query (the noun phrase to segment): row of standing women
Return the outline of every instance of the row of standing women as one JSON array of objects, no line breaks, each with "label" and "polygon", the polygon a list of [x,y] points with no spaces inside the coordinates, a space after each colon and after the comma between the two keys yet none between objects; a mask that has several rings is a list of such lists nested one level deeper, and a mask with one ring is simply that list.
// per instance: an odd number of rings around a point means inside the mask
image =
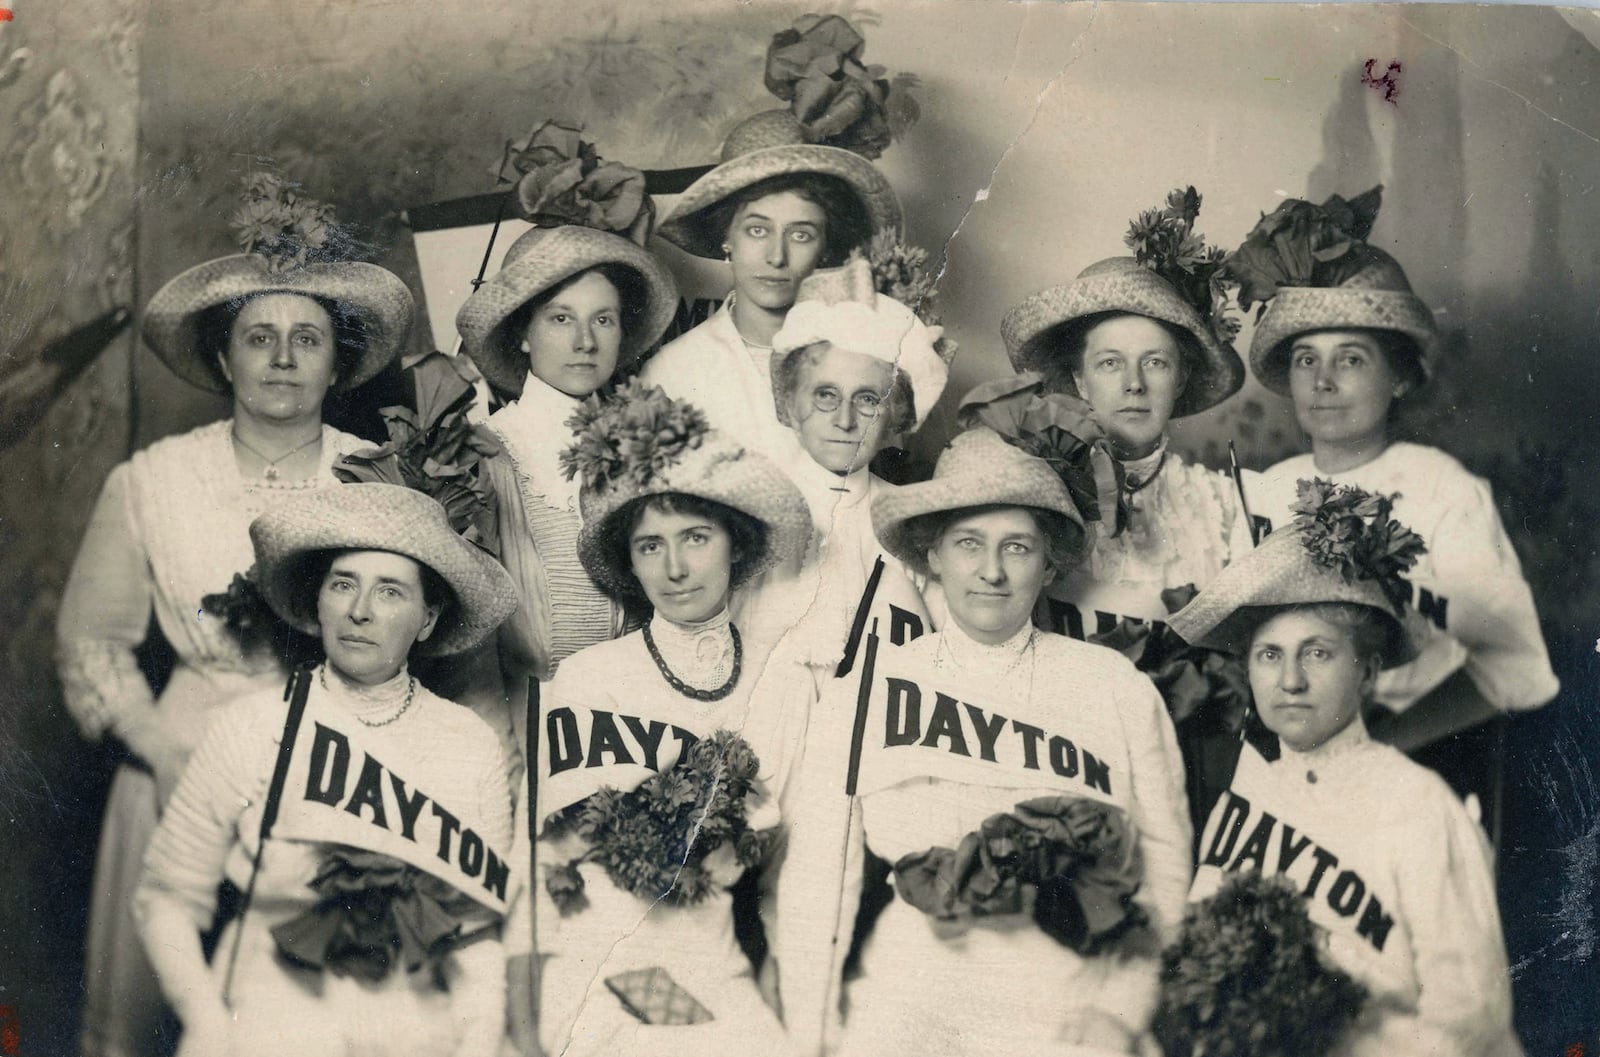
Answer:
[{"label": "row of standing women", "polygon": [[[734,290],[710,319],[651,355],[678,305],[672,275],[645,247],[653,215],[639,173],[580,150],[565,127],[547,126],[515,193],[532,227],[459,311],[463,349],[504,403],[486,422],[498,450],[479,471],[493,502],[495,561],[460,538],[436,503],[389,484],[338,484],[335,462],[371,446],[321,423],[323,397],[369,378],[405,345],[412,298],[395,276],[287,235],[313,206],[269,179],[252,183],[253,250],[185,271],[151,299],[147,343],[186,381],[233,395],[233,417],[140,451],[108,479],[62,603],[60,665],[68,703],[85,734],[124,743],[96,872],[83,1052],[137,1055],[162,1046],[163,991],[191,1053],[266,1051],[290,1016],[324,1052],[493,1052],[498,1044],[547,1053],[1146,1053],[1160,1014],[1160,951],[1225,874],[1253,869],[1293,880],[1336,965],[1370,994],[1338,1053],[1513,1053],[1505,959],[1484,841],[1459,800],[1432,774],[1367,738],[1363,708],[1399,727],[1459,668],[1487,711],[1538,707],[1557,693],[1526,586],[1485,484],[1437,449],[1390,441],[1393,406],[1432,376],[1435,324],[1394,260],[1366,242],[1377,198],[1284,203],[1228,258],[1192,251],[1198,196],[1180,194],[1135,226],[1134,256],[1106,259],[1008,311],[1002,334],[1018,374],[975,391],[930,480],[894,488],[870,470],[875,454],[921,427],[947,382],[949,351],[905,268],[896,196],[875,165],[781,110],[747,120],[661,226],[664,239],[729,266]],[[284,721],[282,656],[241,643],[201,604],[253,564],[256,587],[276,615],[323,647],[304,699],[411,774],[513,872],[503,900],[432,899],[445,923],[417,943],[404,908],[449,871],[430,861],[366,860],[335,839],[261,838]],[[1290,397],[1313,450],[1269,469],[1248,491],[1170,449],[1166,425],[1231,398],[1245,375],[1212,280],[1226,275],[1266,308],[1255,328],[1249,365],[1266,388]],[[847,795],[864,750],[850,738],[871,639],[882,663],[979,694],[926,707],[916,761]],[[1174,653],[1167,625],[1188,643],[1235,655],[1277,755],[1182,721],[1195,698],[1222,696],[1224,661]],[[133,659],[152,612],[179,665],[157,700]],[[200,942],[223,879],[253,893],[207,967]],[[409,654],[459,658],[440,675],[460,709],[416,682]],[[1157,683],[1114,650],[1080,640],[1094,634],[1126,646]],[[888,871],[888,905],[869,908],[874,870]],[[383,818],[384,793],[342,814]],[[1403,522],[1427,549],[1391,547]]]}]

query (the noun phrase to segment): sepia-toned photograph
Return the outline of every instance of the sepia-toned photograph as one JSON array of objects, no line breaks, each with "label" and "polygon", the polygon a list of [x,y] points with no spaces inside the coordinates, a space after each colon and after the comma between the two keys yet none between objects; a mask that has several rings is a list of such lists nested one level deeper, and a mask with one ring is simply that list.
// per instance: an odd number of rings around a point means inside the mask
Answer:
[{"label": "sepia-toned photograph", "polygon": [[594,0],[586,4],[380,0],[10,0],[0,14],[0,1057],[1116,1057],[1600,1057],[1600,197],[1600,10],[1527,5],[1143,3],[1126,0]]}]

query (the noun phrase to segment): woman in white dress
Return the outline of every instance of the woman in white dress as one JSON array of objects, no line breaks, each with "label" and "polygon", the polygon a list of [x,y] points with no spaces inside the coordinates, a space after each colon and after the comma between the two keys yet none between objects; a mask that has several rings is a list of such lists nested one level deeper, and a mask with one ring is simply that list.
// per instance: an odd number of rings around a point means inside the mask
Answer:
[{"label": "woman in white dress", "polygon": [[[897,649],[899,662],[973,689],[968,715],[1002,714],[998,728],[985,716],[993,761],[981,782],[938,777],[935,768],[868,792],[859,799],[867,848],[893,865],[894,899],[877,920],[861,954],[861,976],[847,987],[841,1053],[1066,1054],[1139,1052],[1154,1005],[1158,967],[1140,920],[1163,940],[1176,924],[1189,881],[1189,828],[1173,731],[1153,686],[1116,652],[1036,629],[1031,618],[1039,594],[1050,580],[1083,559],[1084,524],[1061,480],[1049,466],[981,426],[961,434],[942,454],[931,481],[904,487],[874,502],[874,523],[887,550],[941,582],[950,614],[943,628]],[[1069,848],[1060,830],[1037,841],[1043,861],[1077,864],[1049,877],[1027,874],[1024,856],[1008,856],[990,838],[998,831],[1021,832],[1038,812],[1081,820],[1071,831],[1097,834],[1090,847]],[[931,769],[943,755],[931,721],[917,758]],[[1024,722],[1011,731],[1003,715],[1037,718],[1049,731]],[[1079,758],[1105,766],[1091,781]],[[1078,775],[1066,793],[1059,775]]]},{"label": "woman in white dress", "polygon": [[1217,805],[1200,841],[1200,860],[1191,900],[1212,895],[1229,874],[1251,870],[1284,876],[1299,889],[1311,921],[1327,931],[1326,955],[1369,992],[1363,1009],[1332,1052],[1339,1057],[1451,1055],[1513,1057],[1523,1051],[1511,1028],[1510,978],[1496,903],[1488,842],[1461,802],[1439,776],[1368,736],[1363,716],[1385,672],[1415,657],[1419,645],[1405,625],[1402,607],[1409,588],[1399,576],[1421,556],[1424,542],[1391,516],[1396,504],[1353,488],[1322,484],[1307,492],[1292,523],[1280,527],[1256,551],[1226,570],[1173,620],[1174,629],[1192,642],[1244,655],[1256,710],[1279,744],[1275,760],[1246,745],[1229,789]]},{"label": "woman in white dress", "polygon": [[[686,190],[660,228],[660,236],[697,257],[728,262],[734,288],[715,315],[663,349],[644,366],[642,378],[703,409],[715,428],[772,457],[793,453],[793,436],[777,419],[772,386],[773,342],[806,277],[815,269],[840,266],[853,250],[864,249],[877,231],[900,231],[902,211],[892,187],[873,163],[889,140],[883,109],[889,83],[869,80],[857,60],[863,39],[839,16],[805,16],[788,43],[808,50],[799,63],[805,88],[780,97],[795,100],[791,109],[765,111],[745,120],[726,137],[720,163]],[[795,67],[785,62],[781,34],[768,54],[768,85],[795,80]],[[834,123],[833,98],[853,106],[853,118]],[[827,50],[836,50],[838,77],[822,76]]]},{"label": "woman in white dress", "polygon": [[582,484],[584,527],[578,550],[587,570],[608,593],[651,614],[639,631],[582,650],[565,662],[541,696],[536,765],[538,891],[533,909],[539,985],[539,1036],[545,1053],[688,1055],[776,1053],[784,1046],[782,1026],[762,998],[750,963],[735,935],[731,888],[747,870],[764,863],[765,831],[778,823],[777,806],[756,778],[760,758],[772,749],[745,729],[766,702],[759,684],[772,644],[747,635],[729,617],[729,596],[740,584],[803,549],[811,528],[804,500],[776,465],[706,426],[704,415],[634,382],[586,417],[572,457]]},{"label": "woman in white dress", "polygon": [[[427,691],[408,671],[409,656],[458,654],[487,636],[517,605],[512,583],[494,560],[455,534],[438,502],[415,490],[387,484],[351,484],[277,507],[251,525],[260,591],[281,620],[321,641],[324,663],[303,673],[295,755],[309,752],[308,785],[272,785],[286,731],[285,693],[274,686],[218,709],[150,843],[137,901],[141,935],[162,987],[184,1024],[179,1057],[279,1054],[290,1031],[297,1053],[342,1057],[427,1053],[487,1057],[497,1052],[504,1019],[503,961],[495,906],[482,907],[470,892],[508,874],[512,807],[495,732],[470,710]],[[207,965],[200,939],[217,914],[218,885],[226,880],[248,895]],[[327,732],[346,741],[359,736],[362,766],[316,764]],[[271,810],[278,828],[263,840],[263,814]],[[397,859],[394,840],[420,850]]]},{"label": "woman in white dress", "polygon": [[[1380,206],[1378,188],[1348,203],[1336,197],[1320,206],[1291,199],[1269,214],[1229,261],[1243,285],[1240,303],[1268,302],[1251,342],[1251,370],[1267,389],[1290,398],[1313,449],[1267,469],[1248,496],[1252,512],[1279,529],[1290,520],[1303,481],[1318,478],[1397,496],[1394,513],[1428,541],[1428,551],[1408,574],[1407,619],[1420,647],[1415,661],[1382,672],[1374,699],[1399,715],[1387,721],[1382,736],[1407,750],[1495,715],[1541,707],[1559,693],[1530,591],[1487,484],[1442,450],[1392,438],[1395,409],[1431,378],[1439,344],[1433,315],[1392,256],[1364,242]],[[1310,255],[1282,251],[1278,239],[1294,248],[1319,232],[1343,253]]]},{"label": "woman in white dress", "polygon": [[[313,248],[299,261],[291,235],[262,230],[248,252],[204,262],[169,281],[153,296],[142,322],[145,341],[179,377],[198,388],[232,394],[231,417],[155,443],[113,470],[102,491],[65,590],[58,619],[57,662],[67,705],[86,738],[117,738],[129,756],[116,773],[106,809],[90,910],[81,1052],[112,1057],[162,1052],[164,1004],[134,930],[130,903],[146,843],[212,708],[234,696],[282,681],[281,659],[264,650],[246,651],[200,603],[207,595],[224,591],[252,562],[248,528],[254,517],[300,494],[337,485],[333,462],[370,444],[321,422],[326,394],[351,389],[381,371],[403,348],[413,315],[412,296],[396,275],[371,264],[333,261]],[[152,616],[177,655],[177,665],[158,699],[138,667],[134,652],[145,637]],[[274,178],[257,175],[248,185],[245,209],[269,207],[286,193]],[[301,197],[295,205],[314,225],[332,222],[319,203]]]}]

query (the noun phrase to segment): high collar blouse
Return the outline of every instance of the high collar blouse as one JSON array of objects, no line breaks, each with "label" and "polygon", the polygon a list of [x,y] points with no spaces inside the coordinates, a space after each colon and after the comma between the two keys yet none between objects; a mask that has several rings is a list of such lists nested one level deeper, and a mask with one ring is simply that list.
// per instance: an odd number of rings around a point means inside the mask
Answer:
[{"label": "high collar blouse", "polygon": [[1359,717],[1340,734],[1307,753],[1283,746],[1279,760],[1269,763],[1251,747],[1244,747],[1231,787],[1214,808],[1199,845],[1200,863],[1189,899],[1197,901],[1215,893],[1228,873],[1254,869],[1282,874],[1301,888],[1311,920],[1327,931],[1330,958],[1370,990],[1371,1023],[1348,1038],[1338,1057],[1500,1056],[1521,1053],[1511,1032],[1509,978],[1486,838],[1458,798],[1437,775],[1369,737]]}]

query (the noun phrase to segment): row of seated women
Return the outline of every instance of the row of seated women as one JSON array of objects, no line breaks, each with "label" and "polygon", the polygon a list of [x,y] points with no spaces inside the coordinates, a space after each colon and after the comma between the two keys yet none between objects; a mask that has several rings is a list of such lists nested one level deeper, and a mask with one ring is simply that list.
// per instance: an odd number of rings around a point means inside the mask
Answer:
[{"label": "row of seated women", "polygon": [[[780,111],[746,122],[659,230],[687,252],[727,260],[734,289],[715,316],[655,352],[679,302],[671,274],[647,248],[649,202],[579,224],[555,212],[537,170],[516,191],[532,227],[458,314],[464,350],[503,403],[485,423],[497,446],[478,482],[493,499],[493,558],[456,535],[438,503],[393,484],[339,484],[334,466],[372,445],[322,424],[324,397],[373,377],[405,345],[413,299],[384,268],[309,255],[265,228],[251,252],[202,263],[163,286],[145,311],[146,342],[185,381],[233,396],[231,418],[140,451],[108,479],[62,602],[59,663],[68,703],[85,734],[123,743],[94,882],[83,1053],[159,1051],[164,1004],[178,1012],[186,1054],[276,1052],[287,1024],[310,1052],[793,1053],[1150,1053],[1163,946],[1228,872],[1280,873],[1294,882],[1334,964],[1367,992],[1336,1053],[1518,1053],[1487,848],[1463,806],[1438,778],[1368,737],[1364,710],[1398,728],[1458,669],[1471,678],[1470,714],[1538,707],[1557,693],[1526,584],[1484,484],[1439,450],[1389,441],[1392,409],[1432,375],[1434,320],[1393,259],[1364,241],[1377,202],[1285,203],[1228,259],[1245,298],[1266,302],[1249,361],[1264,386],[1291,399],[1313,450],[1267,470],[1248,492],[1168,447],[1169,420],[1213,408],[1239,391],[1245,370],[1209,281],[1188,282],[1159,249],[1103,261],[1013,307],[1002,332],[1017,373],[973,392],[930,480],[893,487],[870,471],[874,455],[923,424],[948,380],[947,345],[881,273],[902,216],[892,188],[865,157],[811,142]],[[424,858],[387,873],[334,837],[268,836],[286,717],[283,655],[235,634],[200,603],[248,569],[276,617],[321,644],[300,703],[352,719],[371,760],[401,758],[464,834],[512,870],[503,896],[433,899],[445,927],[364,932],[351,919],[416,920],[411,895],[452,874]],[[1174,725],[1223,684],[1221,660],[1195,661],[1203,687],[1144,674],[1096,632],[1153,669],[1173,640],[1240,658],[1254,716],[1277,751],[1240,747],[1237,725]],[[860,734],[878,672],[894,669],[973,690],[908,704]],[[1274,252],[1273,223],[1343,224],[1344,254]],[[153,613],[179,664],[157,700],[134,659]],[[223,880],[250,894],[207,961],[201,941]],[[1199,202],[1176,195],[1155,225],[1185,246]],[[272,181],[253,183],[250,198],[264,215],[292,208]],[[600,162],[583,177],[612,187],[639,174]],[[886,864],[890,900],[869,910],[875,864]],[[438,676],[434,696],[407,665],[423,653]],[[340,812],[377,821],[387,792]]]}]

